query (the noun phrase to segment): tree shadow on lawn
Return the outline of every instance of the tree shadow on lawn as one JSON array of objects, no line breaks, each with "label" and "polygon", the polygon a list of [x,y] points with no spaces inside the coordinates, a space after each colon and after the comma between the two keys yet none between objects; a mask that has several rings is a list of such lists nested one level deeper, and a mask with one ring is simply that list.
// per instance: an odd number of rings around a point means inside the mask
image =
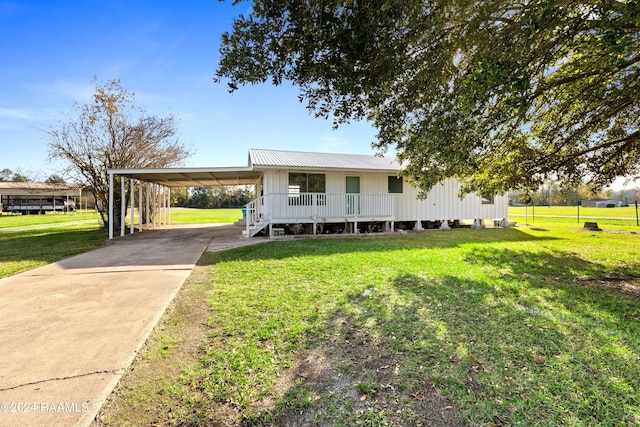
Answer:
[{"label": "tree shadow on lawn", "polygon": [[[376,288],[349,290],[345,300],[328,313],[310,312],[310,327],[294,339],[295,360],[273,378],[273,393],[238,412],[238,425],[426,425],[447,426],[471,424],[516,425],[610,424],[633,419],[638,403],[633,391],[639,377],[640,320],[637,300],[600,289],[573,285],[575,271],[593,277],[605,277],[612,272],[607,267],[564,252],[533,253],[511,249],[478,247],[464,253],[470,270],[485,272],[468,276],[466,271],[436,277],[427,272],[396,273]],[[238,254],[252,247],[225,252],[235,259],[259,259]],[[511,239],[541,240],[521,232],[509,233]],[[202,265],[212,265],[219,261],[219,254],[211,254]],[[350,250],[358,251],[360,239],[349,239]],[[409,247],[423,247],[424,242],[414,237]],[[391,245],[406,248],[405,239]],[[389,246],[377,243],[385,251]]]},{"label": "tree shadow on lawn", "polygon": [[[449,231],[431,230],[400,235],[361,235],[349,237],[309,237],[267,242],[260,245],[242,247],[235,249],[231,252],[221,252],[217,258],[218,261],[241,258],[248,261],[253,260],[284,259],[292,257],[332,255],[347,253],[391,251],[399,250],[453,248],[470,244],[482,244],[558,240],[559,238],[551,235],[543,236],[535,236],[514,228],[499,228],[474,230],[470,229],[454,229]],[[264,244],[268,245],[269,250],[264,250]]]},{"label": "tree shadow on lawn", "polygon": [[[243,413],[241,426],[299,426],[354,425],[463,427],[469,424],[454,401],[442,396],[431,381],[428,372],[431,356],[413,352],[405,343],[411,338],[403,335],[403,331],[416,325],[408,322],[405,313],[392,313],[371,303],[375,300],[357,293],[350,296],[349,303],[334,310],[324,324],[308,331],[303,347],[292,367],[279,373],[273,386],[274,396],[253,404],[249,410]],[[367,322],[373,318],[381,322],[373,329]],[[358,314],[360,308],[366,309],[365,314]],[[391,335],[384,337],[381,328]]]},{"label": "tree shadow on lawn", "polygon": [[[466,254],[464,261],[469,264],[484,267],[490,270],[489,274],[495,279],[512,283],[520,284],[557,291],[580,293],[586,298],[590,296],[596,299],[595,303],[603,303],[608,301],[602,297],[600,286],[588,286],[595,281],[602,281],[639,280],[635,275],[640,266],[636,265],[615,266],[589,261],[575,254],[560,251],[544,252],[532,252],[501,248],[491,248],[491,250],[473,248]],[[614,292],[610,295],[615,296],[626,292]],[[609,287],[610,292],[615,287]],[[630,291],[627,295],[634,295]],[[610,308],[608,303],[605,308]]]},{"label": "tree shadow on lawn", "polygon": [[91,230],[81,229],[63,231],[37,230],[22,232],[18,235],[14,234],[0,235],[0,262],[52,262],[68,256],[74,255],[95,247],[106,239],[106,234],[101,230]]},{"label": "tree shadow on lawn", "polygon": [[[607,424],[615,420],[632,420],[637,403],[632,392],[616,386],[616,382],[633,385],[640,373],[634,362],[640,359],[638,301],[595,288],[576,287],[562,282],[576,269],[600,276],[608,272],[605,268],[569,254],[547,253],[535,256],[512,250],[500,250],[487,254],[481,249],[469,256],[469,262],[495,265],[496,275],[483,280],[455,276],[433,277],[404,273],[391,278],[388,286],[350,294],[347,302],[335,310],[319,340],[310,340],[294,367],[280,377],[280,403],[268,411],[273,425],[316,425],[311,422],[366,423],[369,418],[383,425],[420,425],[425,422],[438,426],[469,425],[548,425],[581,422],[588,424]],[[525,280],[521,275],[521,270],[529,273]],[[332,411],[342,418],[331,418]]]},{"label": "tree shadow on lawn", "polygon": [[[496,266],[496,274],[484,281],[452,276],[434,278],[411,274],[400,275],[393,279],[393,288],[398,291],[403,303],[392,306],[371,301],[367,310],[383,327],[380,333],[388,348],[395,346],[404,359],[415,366],[430,360],[431,369],[425,372],[446,397],[460,403],[462,410],[472,422],[507,424],[555,424],[609,424],[616,420],[636,420],[632,414],[639,409],[633,390],[640,374],[636,361],[640,359],[640,306],[637,299],[594,287],[576,286],[569,281],[573,269],[604,277],[609,272],[606,268],[569,254],[555,253],[538,254],[534,259],[529,253],[503,249],[490,252],[479,250],[470,255],[469,262]],[[630,385],[631,390],[616,386],[616,382]],[[401,339],[393,331],[408,331]],[[420,353],[419,362],[411,361]]]}]

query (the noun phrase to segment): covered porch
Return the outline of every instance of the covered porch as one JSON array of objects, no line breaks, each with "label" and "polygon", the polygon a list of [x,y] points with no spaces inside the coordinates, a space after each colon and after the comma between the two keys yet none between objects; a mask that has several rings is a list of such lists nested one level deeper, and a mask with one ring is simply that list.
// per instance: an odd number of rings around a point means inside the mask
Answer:
[{"label": "covered porch", "polygon": [[247,205],[245,237],[251,237],[268,227],[270,236],[274,236],[274,228],[287,224],[312,224],[312,234],[318,233],[318,226],[322,227],[326,224],[343,223],[356,231],[358,227],[358,222],[383,222],[393,229],[394,213],[394,197],[390,194],[333,193],[317,193],[278,193],[263,195]]}]

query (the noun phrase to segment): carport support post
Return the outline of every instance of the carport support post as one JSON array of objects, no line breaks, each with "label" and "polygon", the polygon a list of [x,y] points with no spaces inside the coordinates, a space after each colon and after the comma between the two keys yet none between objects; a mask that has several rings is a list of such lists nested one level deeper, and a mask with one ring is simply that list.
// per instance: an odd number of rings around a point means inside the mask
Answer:
[{"label": "carport support post", "polygon": [[[163,225],[163,217],[162,219],[163,211],[163,203],[162,192],[163,188],[158,183],[155,188],[156,189],[155,198],[155,205],[156,213],[154,216],[154,227],[157,223],[158,228]],[[157,217],[157,222],[156,220]]]},{"label": "carport support post", "polygon": [[167,221],[168,225],[171,225],[171,188],[169,187],[167,187]]},{"label": "carport support post", "polygon": [[166,225],[167,222],[166,217],[167,212],[166,211],[167,200],[166,187],[163,186],[162,189],[162,225]]},{"label": "carport support post", "polygon": [[160,227],[164,225],[164,187],[160,185],[158,185],[158,199],[157,203],[158,209],[158,224]]},{"label": "carport support post", "polygon": [[109,172],[109,190],[108,209],[108,213],[109,235],[109,240],[113,239],[113,197],[114,177],[112,172]]},{"label": "carport support post", "polygon": [[130,230],[130,234],[133,234],[135,226],[134,221],[134,208],[135,194],[134,185],[134,181],[131,177],[130,182]]},{"label": "carport support post", "polygon": [[153,225],[154,231],[157,227],[157,217],[159,212],[158,211],[158,199],[157,188],[157,184],[153,184],[152,186],[153,198],[152,202],[153,216]]},{"label": "carport support post", "polygon": [[150,211],[149,207],[150,203],[150,195],[149,182],[145,182],[146,192],[146,207],[145,211],[146,223],[146,230],[149,231],[150,227]]},{"label": "carport support post", "polygon": [[168,198],[169,200],[168,193],[168,188],[164,186],[163,191],[163,196],[164,194],[163,203],[164,210],[163,213],[163,219],[164,225],[168,225]]},{"label": "carport support post", "polygon": [[161,208],[160,225],[162,226],[166,225],[166,189],[163,185],[160,188],[160,193],[161,197],[160,200]]},{"label": "carport support post", "polygon": [[139,232],[142,232],[143,230],[142,217],[143,219],[142,201],[142,197],[143,189],[142,182],[143,181],[139,180],[139,199],[138,203],[139,219]]},{"label": "carport support post", "polygon": [[151,182],[149,190],[150,203],[149,207],[150,221],[150,227],[152,230],[155,229],[156,225],[156,216],[155,218],[156,212],[156,184]]},{"label": "carport support post", "polygon": [[120,235],[121,237],[125,235],[125,215],[126,211],[125,188],[125,178],[121,176],[121,218]]}]

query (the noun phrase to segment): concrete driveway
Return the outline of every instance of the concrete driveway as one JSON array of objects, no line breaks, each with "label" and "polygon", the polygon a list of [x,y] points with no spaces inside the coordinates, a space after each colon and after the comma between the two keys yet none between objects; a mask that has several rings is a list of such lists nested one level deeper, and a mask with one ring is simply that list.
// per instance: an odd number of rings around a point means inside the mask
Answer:
[{"label": "concrete driveway", "polygon": [[106,246],[65,260],[0,280],[0,426],[86,426],[92,421],[100,407],[136,354],[204,251],[212,244],[210,250],[223,249],[253,243],[241,239],[239,227],[194,226],[174,227],[117,238]]}]

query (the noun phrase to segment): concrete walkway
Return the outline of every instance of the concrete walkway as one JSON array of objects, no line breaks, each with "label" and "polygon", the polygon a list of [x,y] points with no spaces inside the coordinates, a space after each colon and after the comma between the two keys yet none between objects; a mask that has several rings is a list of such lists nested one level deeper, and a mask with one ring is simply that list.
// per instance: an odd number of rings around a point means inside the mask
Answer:
[{"label": "concrete walkway", "polygon": [[260,242],[264,239],[242,240],[240,226],[222,226],[174,226],[115,239],[106,246],[65,260],[0,280],[0,426],[85,426],[90,424],[102,405],[205,250],[218,250]]}]

